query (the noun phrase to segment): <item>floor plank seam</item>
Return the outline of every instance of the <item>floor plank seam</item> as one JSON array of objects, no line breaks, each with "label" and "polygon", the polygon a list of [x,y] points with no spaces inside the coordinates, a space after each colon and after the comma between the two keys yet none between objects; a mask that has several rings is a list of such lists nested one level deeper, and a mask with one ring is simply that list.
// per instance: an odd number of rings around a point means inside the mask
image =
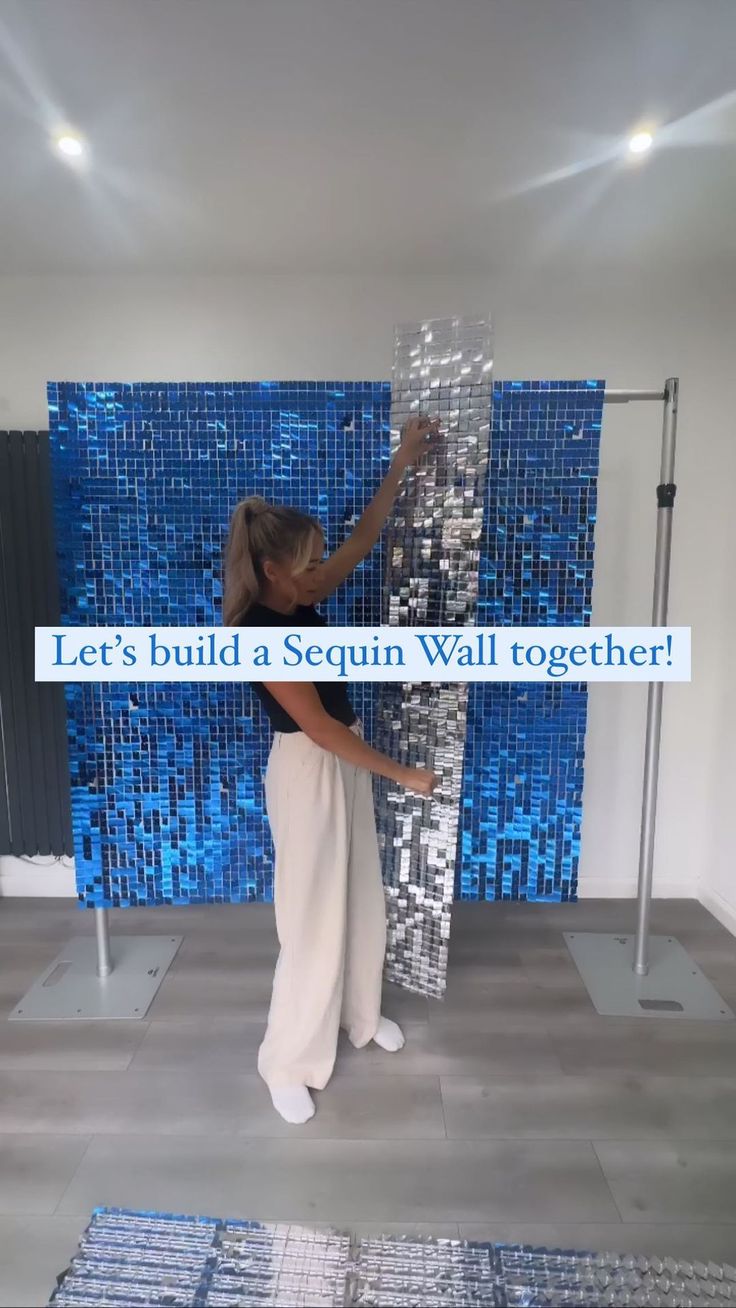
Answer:
[{"label": "floor plank seam", "polygon": [[445,1103],[443,1087],[442,1083],[443,1079],[441,1075],[437,1077],[439,1089],[440,1102],[445,1136],[446,1140],[450,1138],[447,1125],[446,1107]]},{"label": "floor plank seam", "polygon": [[[70,1190],[76,1179],[82,1166],[86,1159],[95,1137],[92,1135],[88,1136],[86,1145],[81,1155],[77,1166],[67,1185],[63,1191],[53,1211],[50,1215],[57,1215],[64,1216],[60,1212],[60,1208],[66,1195]],[[69,1138],[79,1139],[84,1137],[74,1136]]]},{"label": "floor plank seam", "polygon": [[625,1220],[623,1213],[617,1201],[611,1185],[605,1172],[604,1166],[597,1150],[595,1141],[591,1139],[589,1142],[598,1165],[602,1179],[610,1195],[613,1204],[616,1211],[619,1215],[619,1220],[623,1223]]}]

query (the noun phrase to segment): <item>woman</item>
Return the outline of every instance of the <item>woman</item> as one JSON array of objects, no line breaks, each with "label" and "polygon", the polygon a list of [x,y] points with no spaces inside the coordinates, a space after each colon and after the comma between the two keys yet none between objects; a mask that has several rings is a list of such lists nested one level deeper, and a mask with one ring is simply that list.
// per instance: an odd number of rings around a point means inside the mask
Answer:
[{"label": "woman", "polygon": [[[386,938],[385,903],[374,814],[371,772],[387,777],[413,791],[430,796],[439,779],[431,771],[403,766],[364,742],[362,726],[341,683],[252,682],[275,730],[265,777],[266,806],[275,850],[275,912],[280,951],[275,974],[267,1031],[258,1056],[258,1071],[268,1085],[274,1107],[288,1123],[303,1124],[316,1111],[309,1089],[324,1089],[333,1071],[340,1025],[358,1049],[372,1041],[394,1053],[405,1044],[401,1029],[380,1012]],[[384,480],[347,541],[325,561],[324,538],[319,521],[295,509],[270,505],[256,495],[241,501],[232,514],[226,553],[223,619],[225,626],[325,626],[325,620],[314,607],[335,590],[377,542],[406,469],[419,460],[439,439],[438,421],[414,416],[403,426],[401,443]]]}]

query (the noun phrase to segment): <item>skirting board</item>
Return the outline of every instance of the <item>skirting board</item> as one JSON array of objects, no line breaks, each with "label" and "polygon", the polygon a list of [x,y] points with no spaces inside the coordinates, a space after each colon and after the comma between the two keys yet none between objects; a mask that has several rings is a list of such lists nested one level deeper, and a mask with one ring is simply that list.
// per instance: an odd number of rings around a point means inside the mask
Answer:
[{"label": "skirting board", "polygon": [[[63,864],[36,864],[9,855],[0,857],[0,898],[77,898],[74,867]],[[715,893],[700,886],[696,895],[690,886],[674,880],[666,881],[658,879],[655,889],[654,899],[672,899],[695,898],[732,934],[736,937],[736,909]],[[579,899],[621,899],[636,900],[636,880],[615,880],[600,878],[581,878],[578,890]]]},{"label": "skirting board", "polygon": [[736,936],[736,908],[723,899],[718,893],[701,886],[698,895],[699,901],[732,935]]},{"label": "skirting board", "polygon": [[[584,875],[579,878],[578,887],[578,900],[603,899],[623,899],[636,900],[638,887],[636,878],[620,878],[586,877]],[[656,877],[653,891],[653,899],[659,900],[672,899],[698,899],[697,888],[689,881]]]},{"label": "skirting board", "polygon": [[74,866],[61,863],[36,862],[4,854],[0,859],[0,898],[66,898],[77,899],[77,892]]},{"label": "skirting board", "polygon": [[[34,863],[10,856],[0,856],[0,897],[47,897],[76,899],[77,895],[74,867],[63,864]],[[636,899],[637,886],[635,878],[617,879],[599,877],[591,878],[583,876],[579,880],[578,899]],[[675,880],[656,879],[653,898],[664,899],[700,898],[689,884]],[[720,910],[701,898],[701,902],[736,935],[736,911],[730,926],[721,914],[728,909],[725,903]]]}]

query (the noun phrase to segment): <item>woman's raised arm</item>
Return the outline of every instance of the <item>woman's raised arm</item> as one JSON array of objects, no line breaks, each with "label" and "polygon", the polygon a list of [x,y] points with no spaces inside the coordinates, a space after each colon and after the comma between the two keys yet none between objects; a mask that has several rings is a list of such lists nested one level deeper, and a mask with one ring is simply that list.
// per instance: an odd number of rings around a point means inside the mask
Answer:
[{"label": "woman's raised arm", "polygon": [[401,443],[381,484],[347,540],[314,571],[317,587],[314,603],[320,603],[337,589],[375,545],[381,534],[406,469],[434,448],[439,438],[439,420],[417,415],[407,420],[402,429]]}]

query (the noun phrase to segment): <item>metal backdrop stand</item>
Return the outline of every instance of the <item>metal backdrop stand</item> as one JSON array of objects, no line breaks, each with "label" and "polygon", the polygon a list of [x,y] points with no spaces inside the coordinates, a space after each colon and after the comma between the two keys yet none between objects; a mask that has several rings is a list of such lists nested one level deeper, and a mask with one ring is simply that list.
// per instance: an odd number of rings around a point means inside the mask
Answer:
[{"label": "metal backdrop stand", "polygon": [[136,1020],[144,1018],[180,946],[182,937],[154,935],[138,936],[120,935],[110,945],[107,909],[94,909],[96,935],[74,937],[33,985],[9,1016],[10,1021],[63,1021]]},{"label": "metal backdrop stand", "polygon": [[108,913],[106,909],[94,909],[95,917],[97,948],[97,974],[99,978],[105,978],[111,974],[112,968],[110,949]]},{"label": "metal backdrop stand", "polygon": [[[649,937],[663,682],[650,682],[648,696],[639,865],[637,936],[568,932],[564,937],[597,1011],[605,1015],[679,1017],[734,1021],[734,1014],[680,944],[671,937]],[[120,937],[111,953],[107,909],[94,909],[96,929],[96,969],[91,938],[77,938],[32,987],[11,1016],[11,1020],[88,1020],[96,1018],[143,1018],[181,942],[181,937]],[[663,390],[605,390],[604,402],[664,401],[664,407],[654,575],[653,626],[666,626],[673,511],[676,489],[674,475],[679,381],[669,377]]]},{"label": "metal backdrop stand", "polygon": [[[565,933],[566,942],[598,1013],[613,1016],[647,1016],[734,1021],[734,1014],[683,947],[672,937],[650,937],[651,897],[661,728],[663,681],[649,682],[648,694],[639,861],[637,936],[571,932]],[[657,523],[652,626],[666,626],[667,616],[673,509],[676,491],[674,472],[679,380],[668,377],[663,391],[631,390],[606,390],[604,400],[608,403],[654,400],[664,402],[660,479],[657,489]]]},{"label": "metal backdrop stand", "polygon": [[138,1020],[144,1018],[180,946],[182,937],[158,935],[120,935],[110,944],[107,909],[94,909],[96,935],[74,937],[33,985],[9,1016],[10,1021],[61,1021]]}]

